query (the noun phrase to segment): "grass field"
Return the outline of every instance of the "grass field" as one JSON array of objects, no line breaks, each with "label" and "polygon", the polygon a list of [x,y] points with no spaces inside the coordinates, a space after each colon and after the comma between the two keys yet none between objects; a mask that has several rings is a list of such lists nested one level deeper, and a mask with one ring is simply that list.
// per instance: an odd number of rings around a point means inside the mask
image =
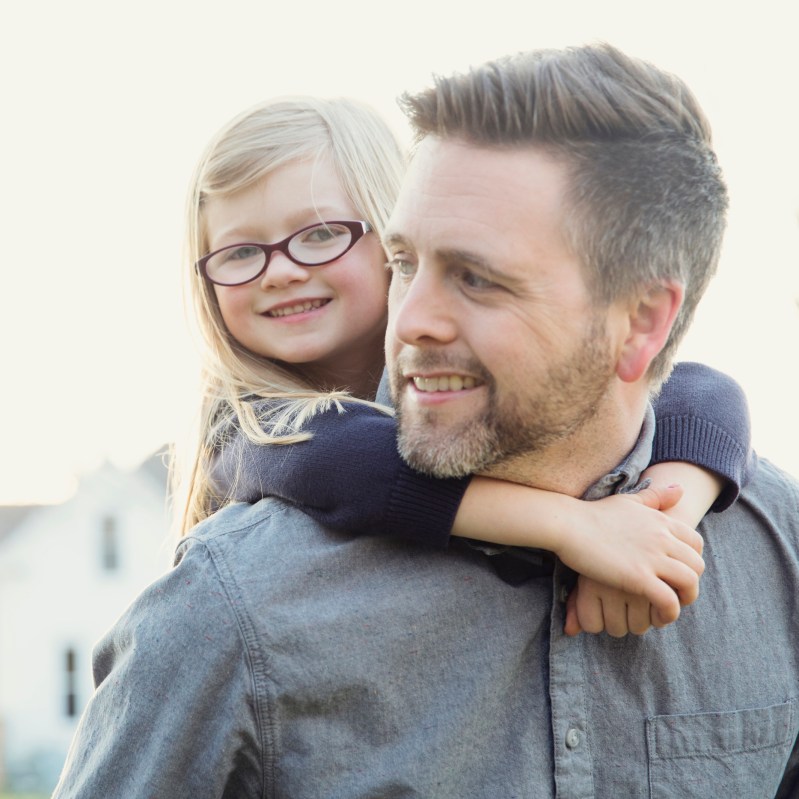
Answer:
[{"label": "grass field", "polygon": [[48,799],[45,795],[41,794],[17,793],[10,793],[0,792],[0,799]]}]

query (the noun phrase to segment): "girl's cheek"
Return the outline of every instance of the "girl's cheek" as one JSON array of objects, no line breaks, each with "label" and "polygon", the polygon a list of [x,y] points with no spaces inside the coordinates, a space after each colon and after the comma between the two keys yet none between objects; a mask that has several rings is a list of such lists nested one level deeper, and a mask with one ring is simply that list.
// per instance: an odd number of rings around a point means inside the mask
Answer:
[{"label": "girl's cheek", "polygon": [[247,297],[246,293],[230,288],[217,287],[216,291],[217,301],[223,321],[229,330],[236,327],[236,319],[241,317],[244,313],[247,306]]}]

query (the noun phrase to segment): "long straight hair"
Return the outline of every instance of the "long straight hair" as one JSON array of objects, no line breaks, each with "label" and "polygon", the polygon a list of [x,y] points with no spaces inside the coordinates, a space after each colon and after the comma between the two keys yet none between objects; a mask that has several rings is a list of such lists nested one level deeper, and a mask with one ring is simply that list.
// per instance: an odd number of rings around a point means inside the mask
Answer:
[{"label": "long straight hair", "polygon": [[255,354],[235,340],[224,324],[213,287],[196,272],[193,265],[209,248],[203,208],[210,198],[229,196],[256,183],[284,164],[301,159],[330,158],[344,191],[362,216],[381,235],[396,198],[405,162],[396,138],[382,118],[367,105],[345,98],[286,97],[261,103],[236,116],[213,137],[195,170],[188,192],[186,258],[190,298],[205,346],[202,365],[201,406],[195,430],[183,452],[173,452],[171,482],[173,506],[183,509],[176,521],[182,535],[228,500],[215,491],[210,471],[216,454],[237,427],[255,443],[271,445],[294,443],[310,437],[300,430],[304,421],[315,413],[335,405],[342,412],[344,402],[364,402],[344,391],[324,392],[307,381],[300,371]]}]

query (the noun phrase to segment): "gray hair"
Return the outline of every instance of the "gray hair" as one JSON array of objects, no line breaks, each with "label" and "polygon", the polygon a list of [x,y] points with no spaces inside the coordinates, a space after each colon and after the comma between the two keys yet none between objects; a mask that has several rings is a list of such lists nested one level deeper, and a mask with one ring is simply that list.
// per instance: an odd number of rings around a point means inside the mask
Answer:
[{"label": "gray hair", "polygon": [[564,49],[531,51],[489,62],[466,73],[437,79],[433,87],[413,96],[405,94],[400,102],[415,131],[416,142],[429,135],[486,147],[541,147],[564,164],[570,176],[569,206],[564,232],[575,254],[580,258],[595,302],[607,304],[659,281],[676,280],[685,286],[685,300],[664,348],[650,366],[649,377],[655,389],[670,373],[676,348],[689,325],[698,302],[717,268],[726,220],[727,192],[711,143],[710,127],[694,95],[679,78],[605,44]]}]

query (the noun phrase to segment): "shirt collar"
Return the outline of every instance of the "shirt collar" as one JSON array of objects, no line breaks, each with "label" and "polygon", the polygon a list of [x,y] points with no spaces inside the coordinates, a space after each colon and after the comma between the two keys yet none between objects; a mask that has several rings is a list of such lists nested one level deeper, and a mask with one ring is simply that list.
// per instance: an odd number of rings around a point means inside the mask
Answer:
[{"label": "shirt collar", "polygon": [[655,418],[654,411],[650,402],[647,406],[640,434],[636,443],[623,462],[612,471],[601,478],[588,488],[583,496],[584,500],[597,500],[614,493],[633,493],[649,485],[647,481],[639,485],[640,475],[650,462],[655,431]]}]

